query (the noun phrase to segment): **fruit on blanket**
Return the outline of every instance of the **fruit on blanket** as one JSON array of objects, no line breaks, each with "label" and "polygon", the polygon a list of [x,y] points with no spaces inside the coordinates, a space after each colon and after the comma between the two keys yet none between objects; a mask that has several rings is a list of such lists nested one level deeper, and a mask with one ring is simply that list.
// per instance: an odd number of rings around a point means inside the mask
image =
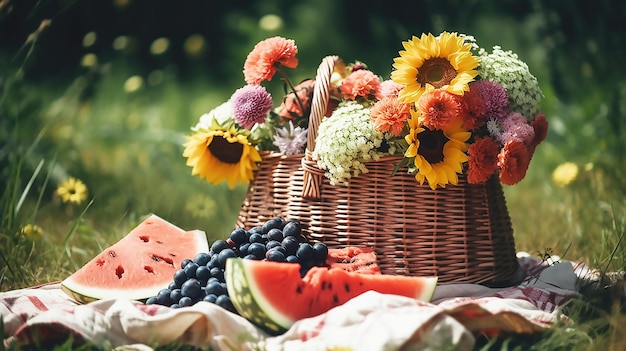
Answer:
[{"label": "fruit on blanket", "polygon": [[228,292],[239,314],[246,318],[271,334],[278,334],[288,329],[295,321],[321,314],[336,306],[340,305],[368,290],[389,294],[401,295],[427,301],[431,300],[437,281],[437,277],[413,277],[394,275],[356,273],[337,268],[317,267],[311,268],[304,277],[300,277],[300,267],[294,264],[263,261],[242,260],[237,258],[230,258],[226,264],[226,281]]},{"label": "fruit on blanket", "polygon": [[356,272],[364,274],[381,274],[380,268],[377,263],[376,255],[373,249],[364,247],[348,246],[349,247],[330,249],[326,261],[327,265],[332,268],[339,268],[351,272]]},{"label": "fruit on blanket", "polygon": [[207,301],[218,305],[232,312],[237,313],[228,294],[224,273],[225,264],[227,259],[236,257],[253,260],[263,260],[299,263],[302,276],[312,267],[325,265],[329,249],[323,243],[311,243],[302,235],[300,223],[294,220],[285,220],[279,216],[266,221],[263,225],[246,230],[242,228],[235,228],[225,240],[215,240],[208,252],[199,253],[196,257],[183,260],[179,270],[175,272],[169,285],[165,286],[155,295],[146,300],[146,304],[158,304],[176,308],[193,305],[200,301]]},{"label": "fruit on blanket", "polygon": [[191,231],[186,231],[153,214],[147,218],[120,240],[103,251],[66,279],[62,281],[61,286],[63,291],[78,302],[85,303],[101,299],[116,298],[123,298],[135,300],[144,300],[155,295],[170,282],[172,277],[185,258],[194,257],[197,253],[208,251],[208,243],[205,232],[197,230]]}]

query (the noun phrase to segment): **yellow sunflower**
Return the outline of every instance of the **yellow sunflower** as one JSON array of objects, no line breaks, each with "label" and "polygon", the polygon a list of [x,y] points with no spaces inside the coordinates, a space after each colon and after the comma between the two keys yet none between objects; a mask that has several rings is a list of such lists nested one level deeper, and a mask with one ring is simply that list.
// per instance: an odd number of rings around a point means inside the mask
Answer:
[{"label": "yellow sunflower", "polygon": [[400,56],[394,59],[394,70],[391,74],[392,81],[405,86],[399,93],[399,98],[406,103],[415,103],[425,91],[435,89],[442,89],[457,95],[462,95],[469,90],[468,83],[474,80],[478,73],[477,69],[480,60],[470,52],[472,43],[464,43],[464,38],[454,33],[443,32],[439,37],[435,37],[431,34],[424,34],[419,38],[415,36],[409,41],[403,42],[404,50],[399,52]]},{"label": "yellow sunflower", "polygon": [[234,187],[237,182],[249,182],[253,177],[253,171],[257,169],[257,163],[261,161],[261,156],[248,139],[247,133],[239,132],[234,126],[222,127],[214,119],[211,127],[207,129],[202,129],[187,137],[187,141],[184,146],[183,156],[188,158],[186,164],[192,167],[192,175],[197,175],[212,184],[218,184],[225,180],[230,188]]},{"label": "yellow sunflower", "polygon": [[56,194],[60,197],[64,204],[68,202],[78,205],[84,201],[87,197],[87,188],[85,184],[80,180],[73,177],[70,177],[59,185],[59,186],[56,190]]},{"label": "yellow sunflower", "polygon": [[452,124],[443,129],[429,129],[419,124],[419,117],[418,113],[412,113],[412,117],[409,119],[410,133],[406,135],[405,139],[409,146],[404,155],[409,158],[414,158],[413,164],[417,172],[415,177],[421,186],[426,180],[433,191],[438,186],[444,187],[449,183],[457,186],[458,182],[457,173],[461,174],[463,170],[463,163],[468,160],[466,152],[469,146],[466,142],[472,134],[464,129],[461,121]]}]

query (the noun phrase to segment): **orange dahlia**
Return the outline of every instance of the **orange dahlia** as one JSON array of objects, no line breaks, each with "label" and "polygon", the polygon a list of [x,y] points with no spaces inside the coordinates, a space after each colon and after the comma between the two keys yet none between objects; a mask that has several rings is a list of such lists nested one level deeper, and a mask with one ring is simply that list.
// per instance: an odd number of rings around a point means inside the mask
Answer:
[{"label": "orange dahlia", "polygon": [[244,68],[243,72],[246,83],[250,84],[257,85],[266,80],[271,80],[276,73],[278,64],[290,68],[296,68],[298,65],[298,59],[295,57],[298,51],[294,41],[277,36],[266,39],[256,44],[252,51],[248,55],[244,64]]},{"label": "orange dahlia", "polygon": [[373,105],[370,116],[375,128],[380,131],[385,132],[389,132],[396,136],[400,136],[406,122],[410,116],[410,105],[403,103],[396,98],[392,97],[384,97]]},{"label": "orange dahlia", "polygon": [[460,97],[444,90],[432,90],[423,94],[418,100],[417,107],[421,115],[420,120],[423,125],[431,129],[443,129],[456,121],[460,118],[461,106]]},{"label": "orange dahlia", "polygon": [[498,165],[499,144],[490,137],[479,137],[468,147],[468,156],[467,179],[468,182],[473,184],[485,182],[497,169]]}]

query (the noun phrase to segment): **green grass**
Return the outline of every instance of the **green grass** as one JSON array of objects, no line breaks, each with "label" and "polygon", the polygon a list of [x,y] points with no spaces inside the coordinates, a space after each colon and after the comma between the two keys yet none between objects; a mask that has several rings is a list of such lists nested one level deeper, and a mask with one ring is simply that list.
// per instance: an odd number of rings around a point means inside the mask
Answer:
[{"label": "green grass", "polygon": [[[0,106],[11,126],[2,136],[6,142],[0,151],[3,192],[1,200],[0,253],[0,292],[63,279],[106,247],[122,237],[149,213],[156,213],[184,229],[205,229],[211,241],[225,237],[234,226],[238,209],[245,192],[245,185],[232,189],[223,186],[211,186],[192,176],[181,155],[183,136],[199,115],[222,102],[229,94],[199,82],[181,82],[167,75],[162,83],[129,94],[122,89],[124,80],[133,74],[133,67],[114,61],[106,73],[94,77],[93,72],[79,77],[63,91],[42,85],[37,87],[15,79],[3,89],[4,96],[16,97],[18,91],[28,91],[28,98],[2,98]],[[579,162],[580,172],[572,183],[564,187],[555,186],[550,177],[555,166],[568,159],[561,150],[562,144],[549,138],[538,150],[526,179],[516,186],[504,188],[514,226],[517,249],[539,256],[547,252],[561,256],[563,260],[582,261],[604,273],[625,272],[626,188],[620,175],[625,170],[623,164],[605,164],[596,160]],[[580,284],[581,297],[563,306],[562,312],[571,320],[571,324],[555,326],[547,332],[531,339],[513,336],[492,339],[480,338],[476,350],[619,350],[626,335],[623,326],[626,321],[623,278],[608,275],[598,284]],[[89,190],[89,199],[78,205],[63,204],[53,193],[58,184],[70,175],[85,181]],[[30,241],[20,234],[26,224],[36,224],[44,230],[41,241]],[[58,350],[77,349],[69,340]],[[161,349],[186,349],[181,346],[169,345]],[[91,349],[94,345],[85,345],[81,349]]]}]

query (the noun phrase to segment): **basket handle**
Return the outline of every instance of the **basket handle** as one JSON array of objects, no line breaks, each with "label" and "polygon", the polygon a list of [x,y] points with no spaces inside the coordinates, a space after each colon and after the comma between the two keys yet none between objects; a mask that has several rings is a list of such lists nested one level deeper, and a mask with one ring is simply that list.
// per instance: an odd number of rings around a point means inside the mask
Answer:
[{"label": "basket handle", "polygon": [[339,56],[326,56],[319,65],[314,85],[314,90],[311,105],[311,110],[308,123],[307,144],[305,154],[302,160],[303,174],[303,180],[302,197],[310,199],[319,199],[322,195],[320,190],[324,172],[318,168],[316,163],[312,158],[312,153],[315,149],[315,145],[318,129],[321,122],[325,115],[330,97],[330,92],[331,78],[335,64],[340,62]]}]

